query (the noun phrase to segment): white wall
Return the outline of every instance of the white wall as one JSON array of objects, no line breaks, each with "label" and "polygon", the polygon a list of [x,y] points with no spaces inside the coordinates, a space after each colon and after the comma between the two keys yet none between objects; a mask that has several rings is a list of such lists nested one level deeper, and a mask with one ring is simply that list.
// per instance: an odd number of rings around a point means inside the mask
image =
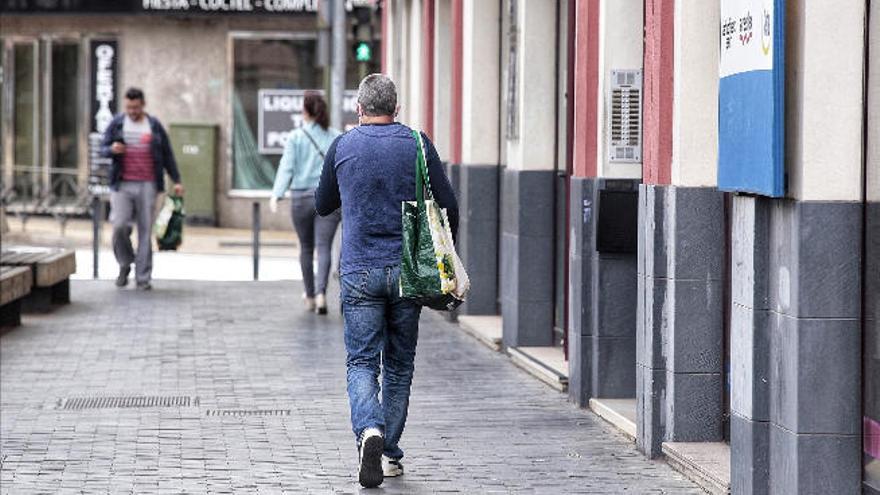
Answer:
[{"label": "white wall", "polygon": [[409,54],[407,68],[409,75],[408,95],[405,103],[406,107],[407,124],[415,129],[420,129],[424,128],[423,96],[424,86],[423,81],[424,79],[422,53],[425,35],[422,31],[422,0],[411,0],[409,15]]},{"label": "white wall", "polygon": [[598,176],[618,178],[642,178],[642,163],[629,163],[609,162],[607,149],[608,141],[608,123],[610,116],[607,94],[611,70],[638,70],[643,68],[644,25],[643,14],[643,0],[602,0],[600,4],[599,33],[599,63],[598,108],[602,110],[599,124],[597,128],[597,154]]},{"label": "white wall", "polygon": [[398,91],[398,104],[403,103],[407,96],[405,92],[407,81],[407,74],[404,70],[406,63],[408,40],[407,42],[406,17],[408,10],[406,6],[410,0],[390,0],[385,5],[389,10],[388,15],[388,39],[384,40],[389,54],[386,71],[395,83]]},{"label": "white wall", "polygon": [[841,0],[833,2],[790,0],[787,5],[788,25],[787,50],[786,118],[787,134],[786,159],[790,182],[789,194],[798,200],[856,201],[861,199],[863,139],[863,86],[865,0]]},{"label": "white wall", "polygon": [[868,98],[869,110],[868,127],[868,136],[867,179],[868,183],[867,194],[867,201],[880,202],[880,1],[874,1],[872,4],[870,34],[870,60]]},{"label": "white wall", "polygon": [[405,23],[407,32],[406,47],[406,55],[402,69],[406,74],[406,85],[404,90],[399,92],[404,95],[400,102],[401,108],[400,121],[414,128],[419,129],[423,128],[422,93],[423,89],[422,58],[422,48],[424,36],[422,29],[422,0],[408,0],[409,7],[406,11]]},{"label": "white wall", "polygon": [[388,0],[382,5],[385,10],[384,14],[387,18],[382,22],[388,22],[383,28],[383,37],[381,47],[384,64],[383,71],[394,78],[395,58],[397,55],[397,31],[395,28],[394,18],[397,11],[396,2],[393,0]]},{"label": "white wall", "polygon": [[692,187],[717,187],[718,133],[718,90],[719,68],[718,31],[720,12],[719,2],[700,0],[676,0],[675,7],[674,54],[673,146],[672,157],[672,185]]},{"label": "white wall", "polygon": [[528,0],[518,2],[517,21],[519,25],[517,72],[518,139],[507,141],[507,166],[513,169],[524,170],[550,170],[554,169],[555,111],[555,53],[556,49],[555,0]]},{"label": "white wall", "polygon": [[452,62],[452,35],[451,0],[435,0],[435,14],[434,31],[435,35],[434,52],[434,110],[433,133],[431,137],[442,161],[450,160],[451,147],[450,143],[451,107],[451,90],[452,80],[451,76]]},{"label": "white wall", "polygon": [[499,160],[498,152],[499,122],[499,87],[500,69],[499,52],[500,8],[498,2],[489,0],[463,0],[463,30],[464,34],[463,55],[462,122],[462,162],[473,164],[497,164]]}]

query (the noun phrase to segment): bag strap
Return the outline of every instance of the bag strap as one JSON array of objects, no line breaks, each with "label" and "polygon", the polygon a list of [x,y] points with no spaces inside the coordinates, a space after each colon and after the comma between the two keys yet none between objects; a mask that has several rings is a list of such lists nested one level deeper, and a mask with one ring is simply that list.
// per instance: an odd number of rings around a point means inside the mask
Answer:
[{"label": "bag strap", "polygon": [[434,199],[430,182],[430,179],[426,163],[424,143],[421,133],[413,129],[412,134],[417,143],[416,178],[416,200],[419,205],[423,205],[426,193],[427,199],[432,200]]},{"label": "bag strap", "polygon": [[325,154],[321,149],[317,143],[313,138],[308,131],[307,132],[304,126],[300,128],[310,141],[323,160],[325,159]]}]

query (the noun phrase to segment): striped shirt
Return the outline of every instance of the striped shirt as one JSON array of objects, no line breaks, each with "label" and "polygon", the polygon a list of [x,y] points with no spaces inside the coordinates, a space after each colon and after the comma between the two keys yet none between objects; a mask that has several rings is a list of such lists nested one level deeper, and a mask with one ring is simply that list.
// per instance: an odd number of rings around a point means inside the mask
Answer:
[{"label": "striped shirt", "polygon": [[122,181],[155,181],[154,163],[151,149],[152,133],[148,119],[144,115],[139,122],[132,121],[126,114],[123,125],[123,137],[126,148],[123,159]]}]

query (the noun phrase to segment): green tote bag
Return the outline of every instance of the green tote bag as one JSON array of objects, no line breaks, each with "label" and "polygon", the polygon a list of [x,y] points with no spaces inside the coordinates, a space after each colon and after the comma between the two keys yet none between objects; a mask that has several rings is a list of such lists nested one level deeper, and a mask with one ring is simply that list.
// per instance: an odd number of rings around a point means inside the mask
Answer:
[{"label": "green tote bag", "polygon": [[445,209],[440,208],[434,200],[425,158],[424,145],[421,135],[417,130],[412,133],[418,144],[415,168],[416,188],[416,201],[402,201],[402,253],[400,283],[400,297],[412,299],[429,308],[440,310],[453,310],[464,301],[469,287],[469,279],[462,263],[455,250],[450,227]]}]

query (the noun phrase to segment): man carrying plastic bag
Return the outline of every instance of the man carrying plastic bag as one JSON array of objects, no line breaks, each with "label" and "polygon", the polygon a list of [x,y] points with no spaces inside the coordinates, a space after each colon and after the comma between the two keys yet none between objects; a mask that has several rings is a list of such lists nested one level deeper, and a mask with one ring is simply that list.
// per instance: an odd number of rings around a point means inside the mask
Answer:
[{"label": "man carrying plastic bag", "polygon": [[[400,297],[403,252],[402,203],[412,201],[423,183],[417,185],[415,164],[421,147],[409,128],[396,122],[397,96],[395,85],[387,76],[372,73],[361,82],[358,92],[358,111],[360,125],[336,139],[327,152],[316,196],[316,210],[321,215],[329,215],[341,206],[345,220],[340,269],[345,344],[347,353],[347,378],[352,426],[359,452],[359,482],[366,487],[379,486],[384,478],[403,475],[403,453],[399,443],[406,422],[422,304],[416,300]],[[456,230],[458,214],[457,202],[433,145],[422,135],[433,197],[439,207],[446,210],[450,235]],[[433,242],[426,249],[439,288],[439,275]],[[430,229],[421,228],[418,234],[430,236]],[[380,368],[382,372],[381,389],[379,382]]]}]

